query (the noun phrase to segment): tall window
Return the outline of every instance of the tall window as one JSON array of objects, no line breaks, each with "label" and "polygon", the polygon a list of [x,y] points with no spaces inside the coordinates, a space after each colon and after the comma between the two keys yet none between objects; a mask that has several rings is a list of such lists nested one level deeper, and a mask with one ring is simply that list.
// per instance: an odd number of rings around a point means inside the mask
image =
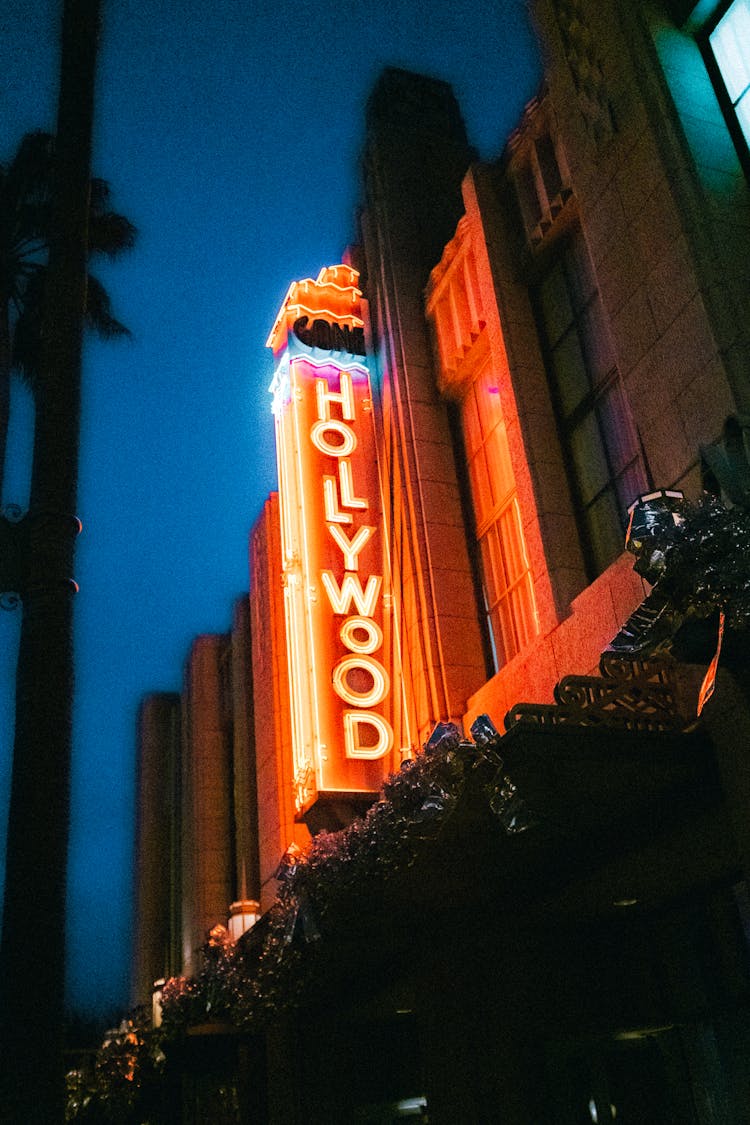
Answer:
[{"label": "tall window", "polygon": [[736,139],[742,142],[745,159],[750,148],[750,0],[733,0],[708,35],[709,50],[718,70],[725,111],[728,115]]},{"label": "tall window", "polygon": [[487,362],[470,385],[462,402],[462,422],[481,562],[484,605],[495,665],[498,669],[516,654],[539,631],[531,576],[526,550],[499,391]]},{"label": "tall window", "polygon": [[623,549],[626,506],[648,486],[636,435],[613,356],[600,301],[583,236],[578,231],[563,247],[532,294],[546,351],[548,371],[578,513],[590,578],[602,572]]}]

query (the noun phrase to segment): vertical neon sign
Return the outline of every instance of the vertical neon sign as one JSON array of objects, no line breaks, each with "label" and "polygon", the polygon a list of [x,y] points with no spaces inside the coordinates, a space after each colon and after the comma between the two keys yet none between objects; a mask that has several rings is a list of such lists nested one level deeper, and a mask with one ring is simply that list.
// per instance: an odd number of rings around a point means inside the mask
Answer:
[{"label": "vertical neon sign", "polygon": [[376,792],[392,765],[391,680],[387,656],[392,628],[390,592],[387,585],[369,376],[364,356],[363,322],[357,270],[340,265],[323,269],[317,279],[295,282],[290,288],[267,343],[274,350],[275,370],[273,385],[282,533],[284,597],[291,702],[297,812],[304,813],[321,795]]}]

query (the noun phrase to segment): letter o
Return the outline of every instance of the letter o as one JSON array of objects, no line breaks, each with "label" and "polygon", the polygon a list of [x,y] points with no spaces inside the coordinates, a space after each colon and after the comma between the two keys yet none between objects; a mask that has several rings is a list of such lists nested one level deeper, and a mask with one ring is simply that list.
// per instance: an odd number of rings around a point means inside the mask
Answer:
[{"label": "letter o", "polygon": [[[320,452],[337,458],[350,456],[357,446],[357,438],[351,427],[336,419],[318,420],[311,428],[310,435],[312,442]],[[326,431],[332,431],[340,436],[342,440],[340,444],[333,445],[325,438]]]},{"label": "letter o", "polygon": [[[340,638],[345,646],[354,653],[368,655],[376,651],[382,646],[383,640],[382,628],[371,618],[360,616],[351,616],[344,621],[339,632]],[[359,630],[367,633],[367,640],[362,640],[357,638],[356,634]]]},{"label": "letter o", "polygon": [[[334,690],[348,705],[360,707],[371,707],[382,702],[388,694],[390,684],[387,672],[378,661],[368,655],[354,655],[340,659],[333,670],[332,679]],[[353,690],[347,680],[348,674],[355,669],[365,669],[373,678],[373,686],[367,692],[358,692]]]}]

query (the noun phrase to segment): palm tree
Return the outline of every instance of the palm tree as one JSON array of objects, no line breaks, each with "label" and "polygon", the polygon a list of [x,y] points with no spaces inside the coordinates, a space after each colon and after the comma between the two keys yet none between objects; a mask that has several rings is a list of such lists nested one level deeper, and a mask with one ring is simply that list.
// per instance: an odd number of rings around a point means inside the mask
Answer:
[{"label": "palm tree", "polygon": [[[39,131],[27,134],[22,140],[15,156],[8,165],[0,165],[0,492],[2,488],[4,454],[7,432],[11,372],[16,371],[38,394],[40,378],[41,317],[48,270],[50,237],[53,228],[55,196],[59,173],[55,136]],[[136,230],[127,219],[109,209],[110,189],[104,180],[94,179],[90,182],[88,217],[88,252],[90,257],[101,256],[114,257],[133,245]],[[100,282],[90,272],[87,277],[86,326],[105,338],[127,335],[128,331],[112,314],[109,297]]]},{"label": "palm tree", "polygon": [[34,388],[36,409],[30,510],[15,530],[24,560],[23,612],[16,684],[16,720],[6,854],[6,881],[0,961],[0,1118],[32,1125],[62,1121],[64,1101],[62,1049],[65,909],[71,762],[73,679],[73,569],[76,520],[82,336],[86,321],[109,335],[123,334],[100,284],[86,275],[91,252],[113,253],[133,243],[134,232],[129,222],[108,212],[106,186],[90,179],[95,64],[99,22],[99,0],[64,0],[59,101],[56,141],[38,135],[23,142],[24,158],[10,167],[28,168],[36,163],[37,178],[14,190],[26,226],[25,241],[15,235],[16,289],[4,275],[6,372],[15,365]]}]

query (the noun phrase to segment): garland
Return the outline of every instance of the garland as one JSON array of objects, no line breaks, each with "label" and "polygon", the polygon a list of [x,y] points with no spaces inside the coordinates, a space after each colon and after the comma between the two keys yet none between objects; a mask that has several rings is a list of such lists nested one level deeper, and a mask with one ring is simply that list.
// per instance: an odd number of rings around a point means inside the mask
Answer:
[{"label": "garland", "polygon": [[668,597],[675,612],[684,616],[709,616],[718,611],[724,612],[727,626],[739,632],[750,630],[750,510],[740,507],[728,508],[712,497],[707,496],[699,502],[684,505],[682,523],[659,543],[664,552],[663,573],[658,582],[659,591]]},{"label": "garland", "polygon": [[340,909],[355,890],[382,881],[413,863],[426,824],[436,828],[454,805],[463,788],[467,763],[476,761],[476,745],[462,741],[458,729],[451,724],[440,724],[421,756],[404,762],[399,772],[387,778],[379,799],[363,816],[341,831],[316,834],[306,855],[291,847],[277,872],[279,887],[276,901],[264,918],[266,930],[261,949],[254,948],[251,934],[233,945],[221,931],[204,947],[201,970],[193,979],[176,978],[166,983],[162,996],[163,1032],[167,1037],[183,1034],[188,1027],[209,1020],[223,1021],[242,1031],[264,1027],[271,1018],[297,1005],[315,974],[318,946],[335,930]]},{"label": "garland", "polygon": [[403,763],[401,769],[386,780],[379,799],[363,817],[338,833],[319,832],[306,854],[291,848],[280,865],[278,897],[263,919],[264,936],[259,948],[252,931],[233,944],[223,927],[216,927],[203,949],[202,966],[196,977],[168,979],[162,990],[162,1027],[151,1029],[142,1010],[126,1021],[100,1047],[93,1075],[77,1071],[69,1075],[68,1122],[102,1121],[129,1125],[160,1120],[153,1091],[163,1076],[169,1049],[192,1029],[208,1022],[226,1024],[229,1031],[261,1030],[280,1014],[297,1006],[314,980],[320,946],[335,932],[348,898],[359,888],[381,882],[414,863],[421,841],[437,831],[461,794],[470,771],[483,764],[490,767],[485,788],[490,807],[502,818],[510,803],[517,818],[518,797],[504,774],[498,752],[499,734],[485,716],[472,727],[477,743],[464,740],[455,724],[439,723],[421,755]]}]

